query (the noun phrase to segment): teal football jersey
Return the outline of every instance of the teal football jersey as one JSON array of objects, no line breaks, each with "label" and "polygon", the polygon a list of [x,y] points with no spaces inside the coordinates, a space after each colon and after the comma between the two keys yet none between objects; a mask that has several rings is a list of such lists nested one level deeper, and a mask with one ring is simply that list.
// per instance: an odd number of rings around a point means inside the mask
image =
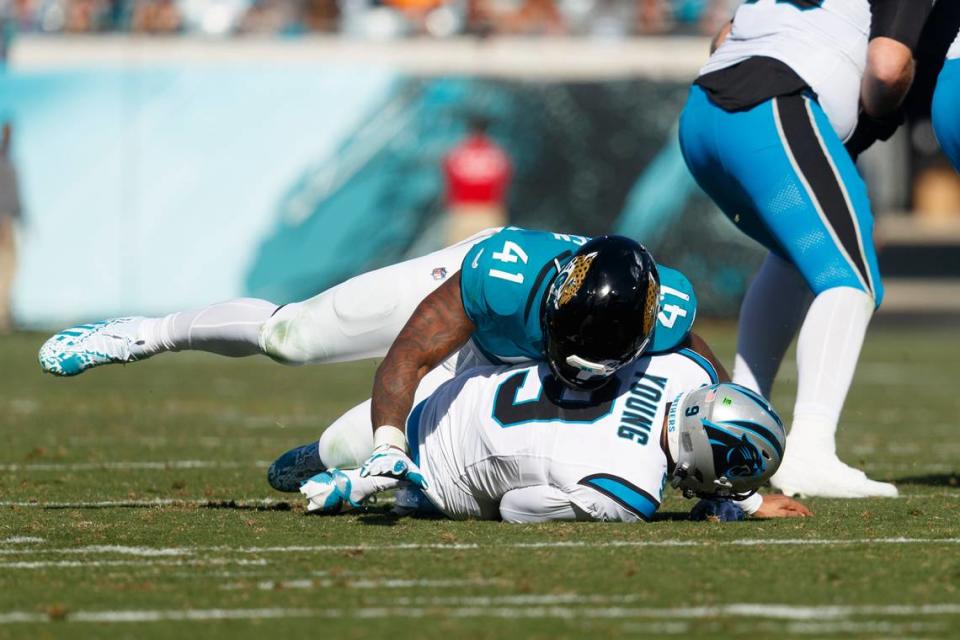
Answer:
[{"label": "teal football jersey", "polygon": [[[527,230],[514,227],[508,227],[473,246],[464,259],[461,270],[461,294],[466,313],[476,327],[472,340],[492,363],[507,363],[543,359],[544,347],[540,319],[542,301],[554,277],[589,238],[582,236]],[[661,282],[661,299],[658,320],[648,353],[672,351],[684,342],[695,319],[697,301],[692,286],[687,278],[680,272],[658,265]]]}]

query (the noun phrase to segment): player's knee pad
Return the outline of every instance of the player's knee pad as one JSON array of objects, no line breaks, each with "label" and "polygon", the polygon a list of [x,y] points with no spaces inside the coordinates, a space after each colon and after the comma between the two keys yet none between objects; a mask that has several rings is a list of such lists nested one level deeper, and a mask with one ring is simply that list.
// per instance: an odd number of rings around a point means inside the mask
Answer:
[{"label": "player's knee pad", "polygon": [[391,279],[366,274],[344,283],[309,300],[284,306],[277,311],[262,327],[258,340],[264,354],[281,363],[295,365],[310,363],[343,361],[384,355],[422,297],[411,300],[403,284]]},{"label": "player's knee pad", "polygon": [[301,316],[299,308],[302,302],[281,307],[262,325],[258,338],[262,352],[272,359],[280,363],[294,366],[304,364],[309,361],[299,339],[297,324]]},{"label": "player's knee pad", "polygon": [[[818,295],[828,290],[838,288],[849,288],[861,291],[874,300],[875,307],[879,307],[884,293],[883,286],[872,244],[862,245],[852,242],[844,244],[837,242],[823,242],[818,246],[801,253],[793,262],[798,271],[802,274],[814,295]],[[867,221],[862,227],[867,238],[872,236],[872,225]]]},{"label": "player's knee pad", "polygon": [[839,279],[835,282],[827,283],[820,287],[814,289],[814,294],[817,295],[833,289],[844,288],[848,288],[855,289],[862,292],[872,300],[874,305],[874,309],[879,308],[884,296],[884,288],[882,283],[879,278],[876,278],[871,289],[860,284],[855,284],[846,279]]},{"label": "player's knee pad", "polygon": [[884,293],[882,283],[878,281],[873,291],[867,289],[862,286],[857,286],[847,283],[843,283],[832,286],[827,286],[815,291],[815,297],[825,293],[841,290],[854,290],[864,295],[866,300],[872,302],[874,311],[879,308]]}]

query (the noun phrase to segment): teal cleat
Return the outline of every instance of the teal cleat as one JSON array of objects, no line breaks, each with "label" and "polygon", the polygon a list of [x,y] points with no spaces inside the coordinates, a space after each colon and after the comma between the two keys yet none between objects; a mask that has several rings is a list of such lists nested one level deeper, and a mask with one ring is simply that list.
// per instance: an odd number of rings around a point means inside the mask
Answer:
[{"label": "teal cleat", "polygon": [[309,444],[294,448],[279,456],[270,466],[267,473],[268,482],[275,490],[283,492],[298,492],[303,484],[312,477],[326,470],[319,454],[319,441],[315,441]]},{"label": "teal cleat", "polygon": [[361,504],[351,499],[352,482],[348,475],[339,469],[333,468],[312,477],[303,484],[299,491],[308,499],[308,512],[319,514],[335,514],[350,510],[360,508]]},{"label": "teal cleat", "polygon": [[142,320],[140,317],[126,317],[79,325],[66,329],[49,338],[39,350],[39,362],[43,371],[58,376],[73,376],[100,365],[132,362],[140,358],[131,351],[136,344],[136,330]]}]

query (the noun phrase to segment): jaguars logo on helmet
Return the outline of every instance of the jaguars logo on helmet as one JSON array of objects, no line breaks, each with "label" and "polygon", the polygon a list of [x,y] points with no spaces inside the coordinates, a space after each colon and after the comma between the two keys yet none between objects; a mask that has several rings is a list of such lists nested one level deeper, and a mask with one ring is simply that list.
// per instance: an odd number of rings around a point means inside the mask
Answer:
[{"label": "jaguars logo on helmet", "polygon": [[644,335],[652,335],[657,319],[659,311],[660,297],[660,290],[659,286],[647,286],[647,295],[643,317],[643,324],[642,331]]},{"label": "jaguars logo on helmet", "polygon": [[577,255],[565,266],[562,272],[558,275],[558,279],[561,278],[555,286],[556,292],[556,306],[562,306],[569,302],[575,296],[582,286],[588,271],[593,261],[597,254],[595,252],[587,255]]},{"label": "jaguars logo on helmet", "polygon": [[547,361],[555,377],[569,386],[584,389],[596,389],[608,382],[618,370],[641,355],[649,343],[655,326],[659,297],[659,277],[654,260],[644,248],[633,240],[619,236],[601,236],[584,244],[553,280],[541,310],[541,320]]}]

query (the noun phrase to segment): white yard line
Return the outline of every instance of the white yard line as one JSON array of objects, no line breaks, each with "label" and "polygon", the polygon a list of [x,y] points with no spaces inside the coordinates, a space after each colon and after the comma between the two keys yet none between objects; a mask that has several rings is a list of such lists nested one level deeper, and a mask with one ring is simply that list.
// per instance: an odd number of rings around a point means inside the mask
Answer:
[{"label": "white yard line", "polygon": [[25,507],[55,509],[114,508],[147,508],[161,506],[203,506],[208,505],[215,506],[223,504],[234,503],[239,506],[269,506],[283,503],[288,501],[269,498],[242,498],[238,499],[228,498],[154,498],[150,499],[108,500],[96,501],[58,502],[20,501],[0,501],[0,507]]},{"label": "white yard line", "polygon": [[6,538],[0,539],[0,545],[5,544],[39,544],[45,542],[44,538],[28,536],[14,536]]},{"label": "white yard line", "polygon": [[251,609],[69,611],[57,616],[34,612],[14,611],[0,613],[0,624],[59,622],[63,620],[75,622],[114,623],[310,617],[367,619],[445,617],[454,618],[551,619],[689,619],[744,618],[820,622],[826,620],[841,620],[856,616],[906,616],[911,617],[960,615],[960,604],[920,605],[814,606],[798,606],[783,604],[742,603],[707,607],[671,608],[584,607],[576,606],[460,606],[448,608],[394,607],[343,609],[293,609],[273,608]]},{"label": "white yard line", "polygon": [[[737,625],[725,631],[734,635],[750,634],[761,637],[769,637],[787,635],[805,635],[822,636],[830,634],[877,634],[885,638],[895,637],[904,638],[906,633],[917,633],[928,634],[935,631],[943,631],[946,625],[942,623],[869,621],[843,620],[845,621],[817,622],[798,621],[783,623],[782,621],[761,623],[755,622]],[[626,632],[639,635],[687,635],[691,633],[691,623],[686,621],[674,621],[670,622],[625,622],[620,627]],[[701,630],[701,635],[705,636],[707,632]]]},{"label": "white yard line", "polygon": [[270,461],[253,461],[239,462],[208,460],[168,460],[166,461],[124,461],[78,462],[20,463],[0,464],[0,472],[47,471],[90,471],[113,470],[171,470],[194,469],[212,469],[219,468],[226,469],[270,466]]},{"label": "white yard line", "polygon": [[[341,580],[305,578],[279,581],[265,580],[255,583],[258,590],[270,591],[281,589],[317,589],[338,588],[359,589],[426,589],[460,587],[491,586],[505,584],[505,580],[491,579],[363,579],[344,582]],[[222,585],[220,589],[229,590],[236,590],[246,588],[247,584],[235,582]]]},{"label": "white yard line", "polygon": [[[916,610],[931,616],[935,613],[949,615],[960,614],[960,602],[941,605],[888,605],[848,606],[838,605],[812,606],[747,603],[691,608],[653,609],[633,608],[634,612],[659,612],[664,617],[707,617],[729,615],[734,616],[802,620],[825,620],[842,619],[857,615],[909,615]],[[623,594],[615,595],[568,593],[564,594],[527,594],[496,596],[480,596],[400,597],[392,599],[391,604],[398,608],[470,607],[475,608],[550,606],[619,606],[640,604],[649,597],[643,594]],[[645,617],[648,613],[639,613]]]},{"label": "white yard line", "polygon": [[[247,506],[268,506],[301,501],[299,496],[291,494],[289,498],[283,499],[251,497],[232,498],[228,497],[218,498],[162,498],[56,502],[30,501],[0,501],[0,508],[7,507],[53,509],[121,508],[147,508],[167,506],[215,506],[233,503],[240,507]],[[899,498],[925,499],[944,498],[960,498],[960,490],[942,490],[925,493],[900,494]],[[388,504],[392,501],[388,498],[378,504]],[[916,472],[923,472],[924,468],[911,469]]]},{"label": "white yard line", "polygon": [[[105,623],[128,622],[189,621],[244,619],[255,619],[297,617],[314,617],[317,612],[306,609],[238,609],[226,610],[222,609],[200,610],[128,610],[106,611],[80,611],[69,613],[65,619],[74,622],[88,622]],[[62,621],[49,615],[29,612],[0,613],[0,624]]]},{"label": "white yard line", "polygon": [[933,631],[943,630],[944,625],[912,622],[900,623],[869,621],[852,621],[810,622],[797,621],[787,624],[784,630],[787,634],[802,635],[813,635],[822,636],[828,634],[882,634],[881,637],[894,637],[903,638],[905,633],[920,633],[927,634]]},{"label": "white yard line", "polygon": [[104,545],[58,548],[0,549],[0,555],[119,555],[145,557],[168,556],[187,556],[212,553],[252,555],[268,554],[349,552],[362,551],[416,551],[423,550],[452,551],[498,549],[574,549],[664,547],[671,548],[785,546],[926,545],[960,545],[960,538],[919,538],[891,537],[885,538],[818,539],[766,539],[704,540],[617,540],[598,542],[576,541],[506,542],[491,544],[463,543],[416,543],[337,545],[308,545],[243,547],[213,546],[155,547]]},{"label": "white yard line", "polygon": [[[198,566],[202,567],[220,565],[257,566],[268,566],[268,561],[261,559],[227,558],[206,558],[202,559],[168,560],[56,560],[48,561],[22,561],[0,562],[0,569],[23,569],[27,570],[57,568],[78,568],[87,569],[99,567],[138,566]],[[191,576],[196,577],[194,572]]]}]

